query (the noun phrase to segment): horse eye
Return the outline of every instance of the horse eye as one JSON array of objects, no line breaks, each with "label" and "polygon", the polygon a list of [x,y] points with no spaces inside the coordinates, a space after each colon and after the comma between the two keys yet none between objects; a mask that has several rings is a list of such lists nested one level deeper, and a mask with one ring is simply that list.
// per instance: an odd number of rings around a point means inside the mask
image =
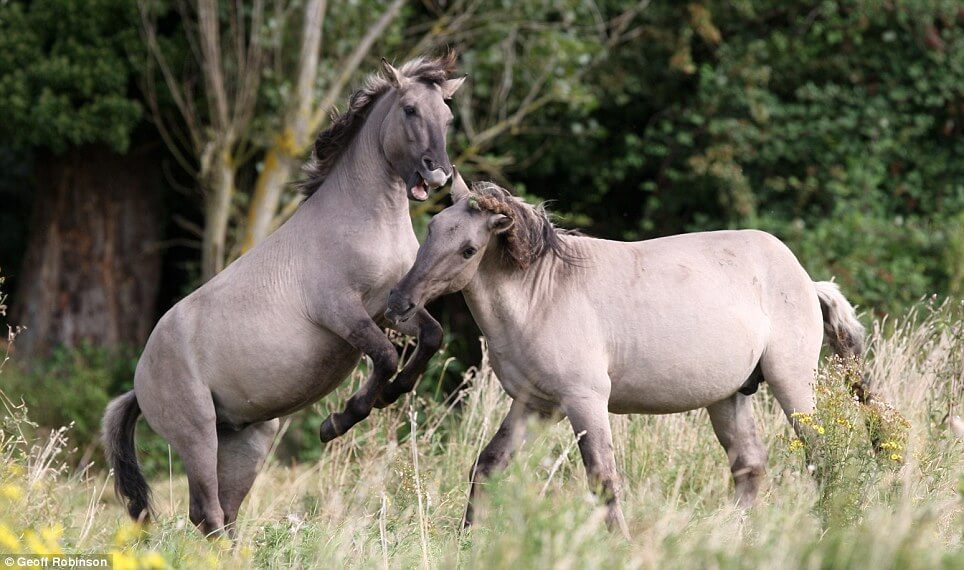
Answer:
[{"label": "horse eye", "polygon": [[464,250],[463,250],[462,254],[465,259],[469,259],[470,258],[477,252],[476,248],[472,247],[469,247]]},{"label": "horse eye", "polygon": [[404,111],[407,116],[414,116],[416,113],[416,109],[412,106],[404,106]]}]

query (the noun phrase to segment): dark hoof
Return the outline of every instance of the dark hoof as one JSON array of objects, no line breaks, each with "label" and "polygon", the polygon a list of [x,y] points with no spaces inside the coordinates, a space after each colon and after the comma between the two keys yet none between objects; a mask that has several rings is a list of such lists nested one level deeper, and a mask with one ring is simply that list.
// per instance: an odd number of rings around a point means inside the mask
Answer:
[{"label": "dark hoof", "polygon": [[342,435],[338,430],[332,416],[329,416],[323,423],[319,432],[319,437],[323,443],[327,443]]}]

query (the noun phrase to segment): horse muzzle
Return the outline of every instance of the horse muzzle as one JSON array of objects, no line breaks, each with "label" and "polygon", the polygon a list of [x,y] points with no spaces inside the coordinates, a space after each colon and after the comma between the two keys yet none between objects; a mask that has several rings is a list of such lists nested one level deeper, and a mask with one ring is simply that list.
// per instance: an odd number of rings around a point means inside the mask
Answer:
[{"label": "horse muzzle", "polygon": [[436,168],[432,170],[427,170],[421,173],[420,173],[427,187],[434,190],[446,184],[451,174],[446,172],[443,168]]},{"label": "horse muzzle", "polygon": [[384,314],[387,319],[395,324],[407,321],[414,315],[418,308],[416,304],[409,299],[402,299],[393,291],[390,295],[387,308]]}]

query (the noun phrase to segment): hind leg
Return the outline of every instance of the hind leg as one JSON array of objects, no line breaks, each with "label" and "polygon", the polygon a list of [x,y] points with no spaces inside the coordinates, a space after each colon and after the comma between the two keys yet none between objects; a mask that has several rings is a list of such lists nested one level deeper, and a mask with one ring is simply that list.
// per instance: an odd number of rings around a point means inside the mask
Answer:
[{"label": "hind leg", "polygon": [[234,534],[234,526],[240,506],[250,489],[269,451],[280,424],[278,419],[251,425],[239,431],[222,430],[218,434],[218,461],[217,466],[219,501],[224,514],[224,524],[230,534]]},{"label": "hind leg", "polygon": [[725,400],[715,403],[707,408],[715,433],[726,452],[735,484],[735,495],[737,506],[750,507],[755,501],[766,471],[767,452],[757,432],[750,397],[738,393]]},{"label": "hind leg", "polygon": [[822,338],[822,330],[817,326],[803,334],[788,334],[789,339],[785,340],[776,339],[771,341],[761,358],[760,365],[764,378],[797,434],[802,435],[803,424],[796,420],[793,414],[812,414],[816,408],[814,383]]},{"label": "hind leg", "polygon": [[206,535],[221,534],[224,526],[224,516],[219,499],[217,464],[218,458],[218,439],[215,410],[210,393],[186,389],[176,400],[170,399],[145,400],[143,410],[151,428],[167,440],[182,459],[188,480],[190,500],[189,515],[192,522]]}]

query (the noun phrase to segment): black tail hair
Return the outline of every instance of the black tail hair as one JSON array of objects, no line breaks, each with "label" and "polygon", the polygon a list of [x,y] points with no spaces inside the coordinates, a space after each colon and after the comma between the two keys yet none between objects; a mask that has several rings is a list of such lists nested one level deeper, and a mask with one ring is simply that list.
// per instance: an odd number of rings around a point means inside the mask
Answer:
[{"label": "black tail hair", "polygon": [[139,522],[147,522],[150,516],[150,488],[141,471],[137,460],[134,442],[135,428],[140,411],[136,396],[132,390],[110,402],[105,413],[102,426],[103,432],[102,439],[105,449],[108,463],[113,470],[115,479],[115,490],[118,496],[127,502],[128,512],[133,519]]}]

